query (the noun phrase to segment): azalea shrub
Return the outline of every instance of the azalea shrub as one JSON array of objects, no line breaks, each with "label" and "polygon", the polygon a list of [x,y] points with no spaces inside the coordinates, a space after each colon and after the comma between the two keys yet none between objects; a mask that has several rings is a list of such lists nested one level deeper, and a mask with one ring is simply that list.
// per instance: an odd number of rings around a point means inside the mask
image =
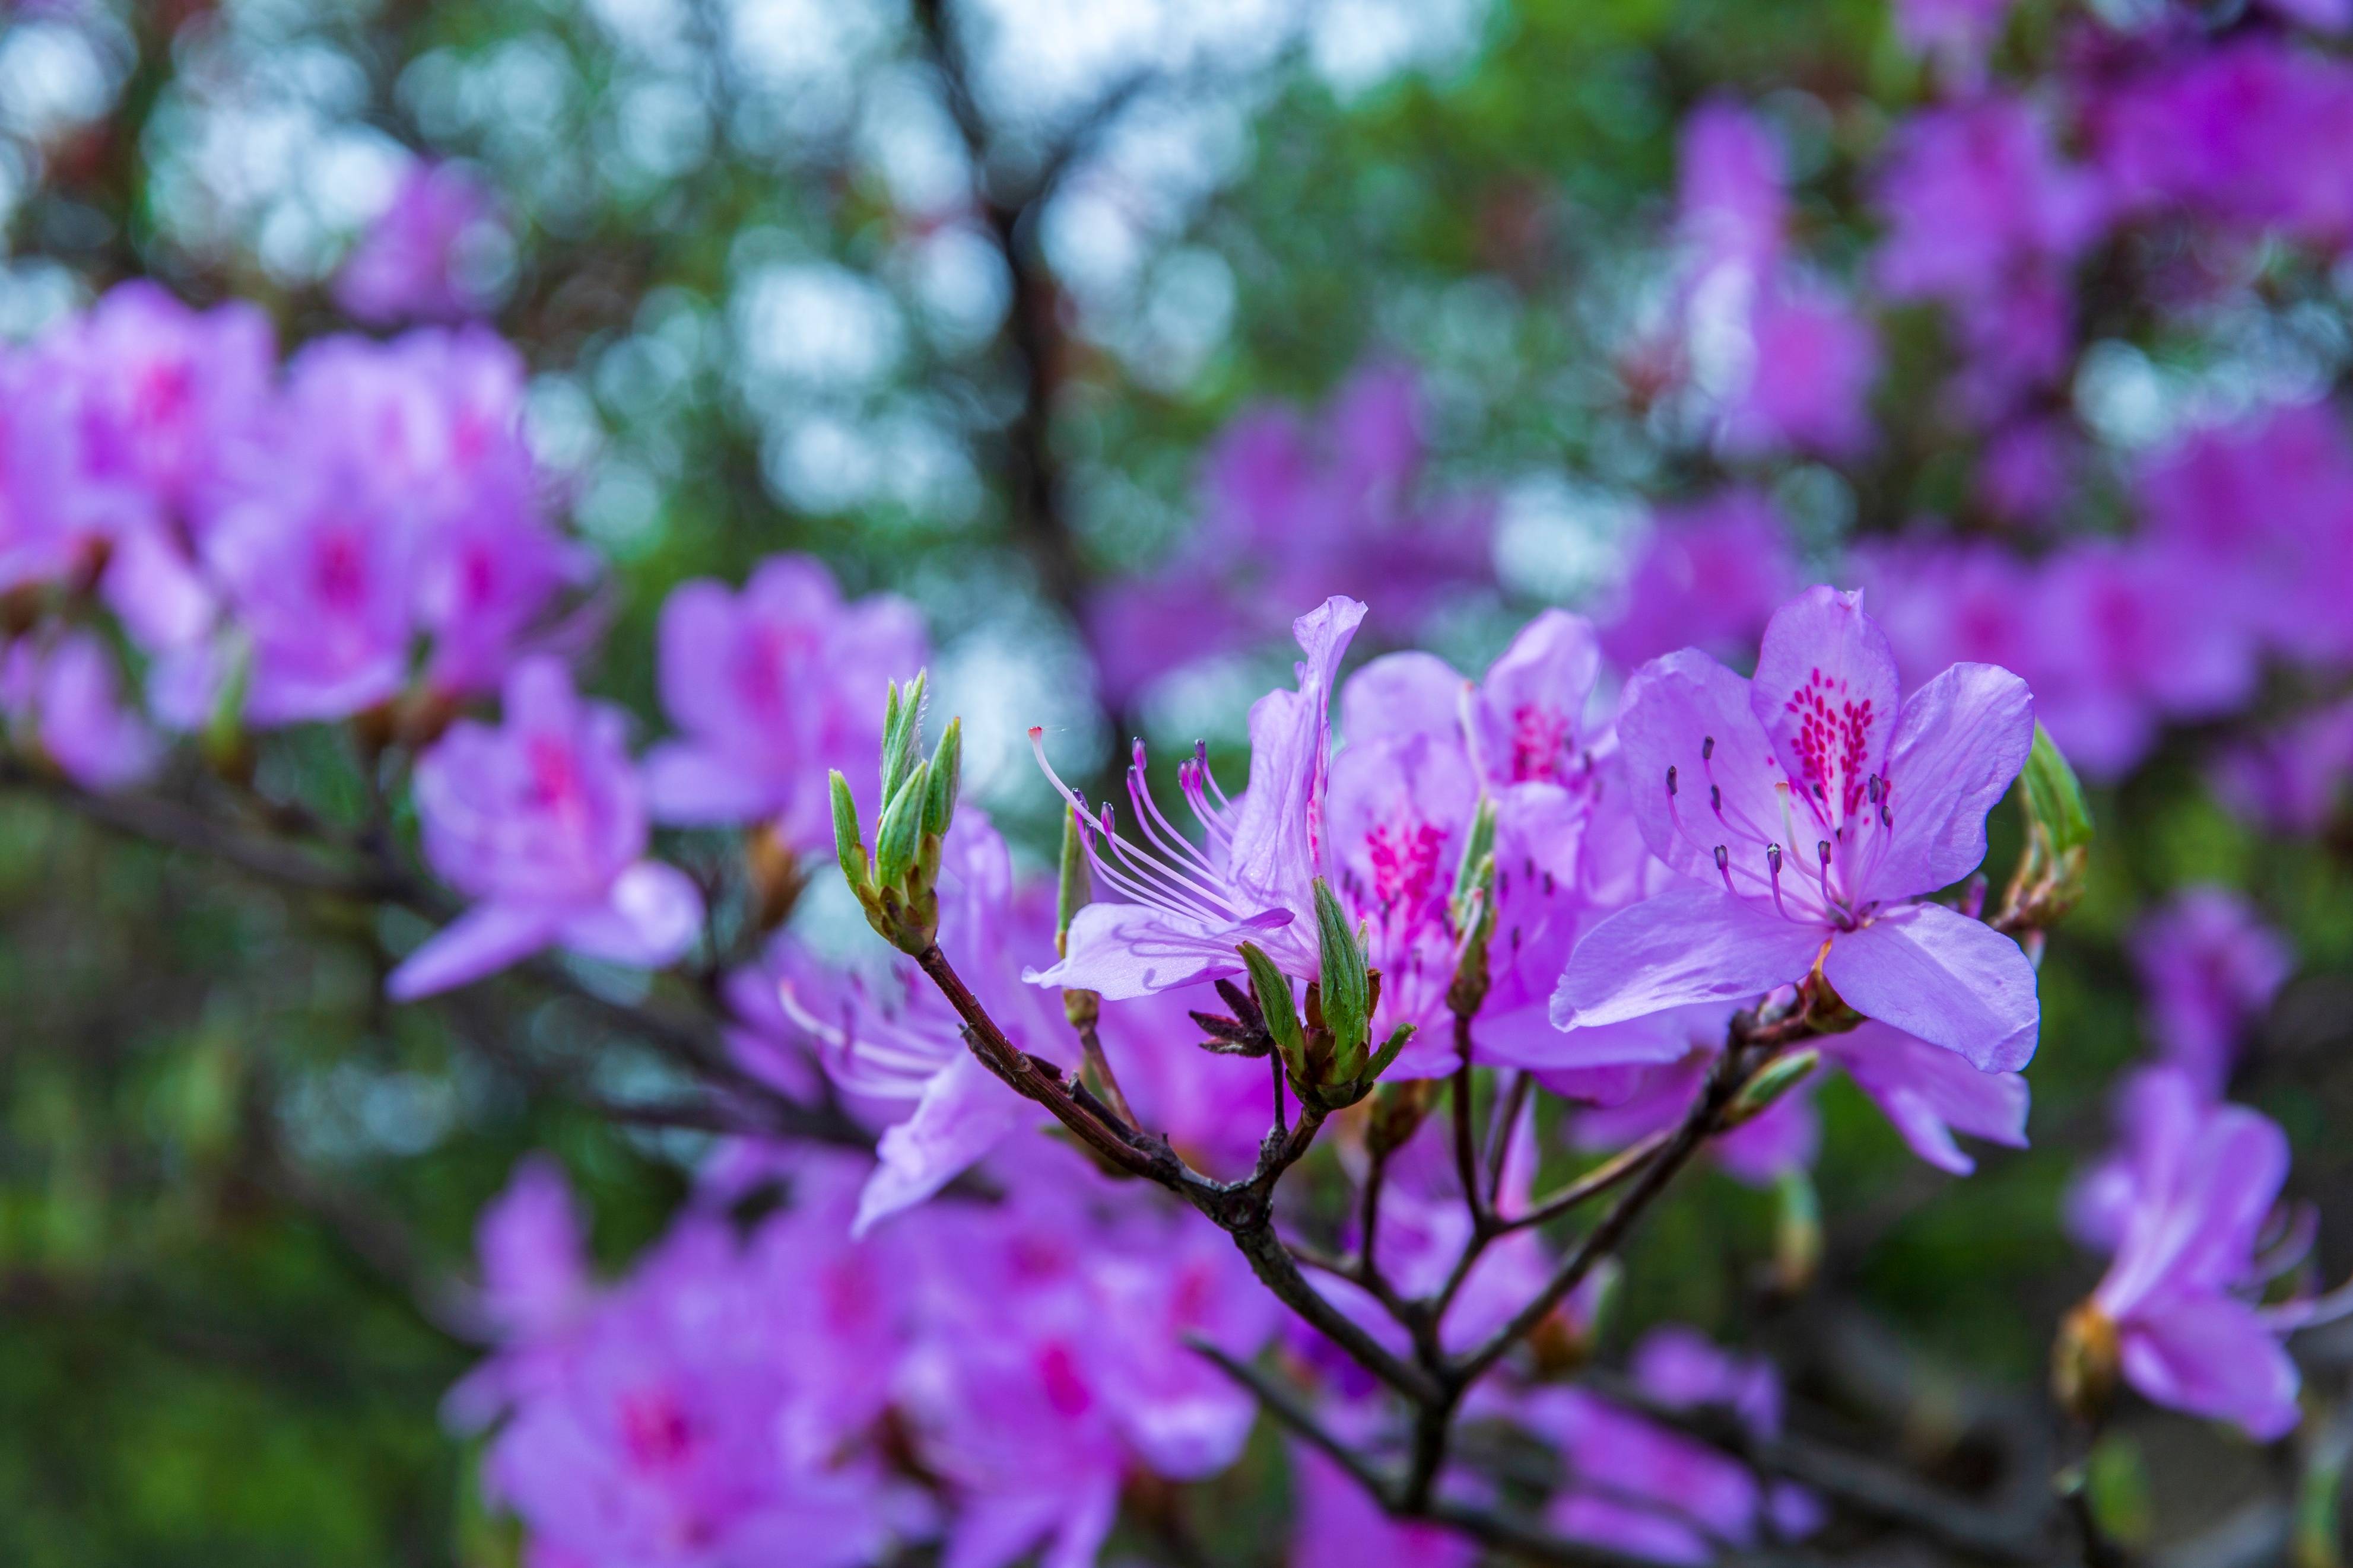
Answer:
[{"label": "azalea shrub", "polygon": [[1042,5],[700,4],[298,6],[47,0],[0,34],[0,195],[21,240],[0,287],[0,879],[7,917],[0,1447],[12,1562],[457,1561],[474,1568],[1570,1563],[2337,1563],[2353,1398],[2342,1142],[2353,936],[2353,59],[2338,0],[2214,7],[1915,0],[1773,16],[1715,5],[1407,7],[1109,20],[1091,44]]}]

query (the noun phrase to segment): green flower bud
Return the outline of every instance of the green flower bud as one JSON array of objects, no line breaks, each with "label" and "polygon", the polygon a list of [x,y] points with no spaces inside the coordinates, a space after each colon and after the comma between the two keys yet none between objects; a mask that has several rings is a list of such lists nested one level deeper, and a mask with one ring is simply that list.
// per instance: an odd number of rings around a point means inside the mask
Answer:
[{"label": "green flower bud", "polygon": [[1355,1079],[1365,1066],[1373,995],[1362,942],[1324,879],[1318,877],[1314,884],[1320,952],[1320,1001],[1324,1020],[1334,1039],[1333,1077],[1341,1083]]},{"label": "green flower bud", "polygon": [[1295,1083],[1304,1088],[1312,1084],[1307,1055],[1305,1033],[1296,1011],[1289,980],[1257,944],[1245,942],[1238,949],[1246,965],[1257,1003],[1270,1037],[1273,1039]]}]

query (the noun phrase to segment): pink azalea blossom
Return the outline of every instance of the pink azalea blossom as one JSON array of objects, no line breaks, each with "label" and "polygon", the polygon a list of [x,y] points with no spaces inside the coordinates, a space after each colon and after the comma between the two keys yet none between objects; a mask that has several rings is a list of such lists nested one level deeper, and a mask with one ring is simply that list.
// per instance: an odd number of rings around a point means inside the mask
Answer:
[{"label": "pink azalea blossom", "polygon": [[1863,404],[1877,368],[1876,337],[1868,322],[1817,279],[1799,277],[1784,261],[1788,209],[1784,160],[1777,138],[1757,119],[1728,101],[1704,104],[1686,121],[1682,140],[1679,229],[1690,257],[1682,300],[1694,377],[1714,403],[1719,439],[1736,454],[1789,447],[1849,456],[1867,442],[1870,429]]},{"label": "pink azalea blossom", "polygon": [[1788,530],[1769,501],[1753,490],[1733,489],[1686,507],[1662,510],[1656,514],[1611,608],[1600,616],[1603,649],[1621,667],[1633,667],[1680,647],[1694,646],[1725,658],[1754,645],[1773,613],[1800,584]]},{"label": "pink azalea blossom", "polygon": [[2323,403],[2274,409],[2231,426],[2196,433],[2157,455],[2144,468],[2138,489],[2149,540],[2180,563],[2179,571],[2196,586],[2198,613],[2176,629],[2211,640],[2221,626],[2299,658],[2335,661],[2353,656],[2353,617],[2337,587],[2353,570],[2353,533],[2344,524],[2353,507],[2353,451],[2336,412]]},{"label": "pink azalea blossom", "polygon": [[1242,410],[1222,432],[1203,464],[1199,527],[1171,560],[1144,578],[1113,583],[1092,600],[1086,619],[1105,700],[1124,707],[1167,672],[1216,654],[1236,651],[1280,633],[1296,605],[1338,595],[1379,602],[1385,625],[1404,629],[1421,622],[1449,596],[1489,579],[1492,498],[1472,490],[1429,494],[1425,404],[1416,374],[1403,364],[1375,363],[1354,374],[1314,422],[1283,405],[1260,404]]},{"label": "pink azalea blossom", "polygon": [[[510,1343],[475,1381],[478,1404],[459,1413],[475,1421],[505,1411],[484,1465],[487,1491],[527,1524],[533,1561],[580,1563],[591,1568],[723,1568],[780,1558],[830,1568],[870,1563],[923,1523],[923,1512],[870,1455],[843,1447],[882,1411],[890,1347],[904,1322],[885,1258],[845,1253],[837,1241],[839,1211],[822,1199],[770,1221],[745,1245],[720,1215],[691,1215],[617,1289],[596,1296],[568,1279],[563,1315],[506,1320]],[[491,1277],[548,1271],[551,1260],[512,1253],[576,1247],[576,1232],[523,1237],[517,1232],[565,1228],[549,1172],[527,1165],[485,1237]]]},{"label": "pink azalea blossom", "polygon": [[2039,1021],[2033,970],[2012,939],[1922,896],[1964,878],[1985,856],[1984,817],[2022,765],[2032,739],[2032,700],[2018,677],[1987,665],[1955,665],[1904,700],[1888,641],[1853,595],[1816,587],[1784,608],[1767,629],[1754,682],[1692,649],[1647,665],[1628,686],[1620,727],[1638,823],[1649,849],[1685,879],[1676,889],[1613,915],[1579,941],[1554,998],[1554,1021],[1565,1029],[1609,1024],[1703,1001],[1741,1001],[1801,979],[1817,967],[1850,1005],[1995,1072],[2017,1069],[2032,1055]]},{"label": "pink azalea blossom", "polygon": [[2191,213],[2244,231],[2271,231],[2327,248],[2353,243],[2353,178],[2331,152],[2353,133],[2353,72],[2343,60],[2278,37],[2252,36],[2164,58],[2095,96],[2088,115],[2094,155],[2120,204],[2136,214]]},{"label": "pink azalea blossom", "polygon": [[703,909],[696,887],[681,871],[646,857],[648,829],[640,786],[624,745],[625,717],[617,708],[577,699],[566,671],[551,658],[519,663],[506,679],[504,724],[497,731],[474,721],[459,722],[417,765],[417,793],[427,858],[439,876],[476,901],[471,909],[404,960],[386,985],[395,999],[410,1000],[473,981],[557,944],[608,962],[649,968],[668,964],[684,952],[699,934]]},{"label": "pink azalea blossom", "polygon": [[2256,1245],[2288,1172],[2288,1143],[2277,1126],[2251,1110],[2206,1100],[2191,1079],[2176,1069],[2154,1068],[2131,1079],[2120,1104],[2126,1151],[2111,1173],[2106,1210],[2116,1219],[2116,1256],[2089,1304],[2115,1331],[2123,1376],[2154,1403],[2237,1425],[2266,1442],[2284,1435],[2298,1420],[2296,1365],[2278,1342],[2298,1316],[2255,1305],[2262,1283]]},{"label": "pink azalea blossom", "polygon": [[5,680],[0,680],[0,703],[35,747],[70,780],[87,789],[103,792],[139,783],[153,773],[162,759],[162,743],[142,715],[125,701],[115,657],[98,635],[85,628],[62,632],[43,647],[29,638],[17,640],[5,653]]},{"label": "pink azalea blossom", "polygon": [[[895,955],[876,980],[801,965],[775,984],[788,1020],[817,1043],[819,1063],[837,1085],[855,1097],[909,1109],[883,1131],[877,1151],[880,1163],[861,1194],[852,1232],[861,1236],[881,1220],[923,1202],[1018,1130],[1037,1124],[1040,1113],[983,1067],[964,1041],[960,1018],[912,960]],[[958,810],[943,852],[939,942],[944,952],[1018,1048],[1066,1066],[1075,1066],[1074,1037],[1058,1006],[1019,980],[1018,951],[1051,945],[1050,918],[1032,900],[1017,906],[1007,846],[981,813],[967,805]]]},{"label": "pink azalea blossom", "polygon": [[1667,1563],[1706,1564],[1725,1550],[1755,1546],[1768,1530],[1776,1537],[1802,1536],[1820,1525],[1820,1505],[1796,1489],[1766,1489],[1742,1462],[1606,1398],[1575,1388],[1547,1386],[1528,1394],[1517,1403],[1520,1420],[1560,1452],[1565,1484],[1545,1510],[1551,1527],[1571,1539]]},{"label": "pink azalea blossom", "polygon": [[2299,716],[2285,724],[2241,738],[2217,759],[2212,772],[2219,795],[2239,814],[2280,833],[2314,833],[2326,827],[2342,803],[2348,779],[2353,777],[2353,701],[2339,701]]},{"label": "pink azalea blossom", "polygon": [[1089,988],[1112,1000],[1134,997],[1242,972],[1239,943],[1255,941],[1287,973],[1312,980],[1319,972],[1312,885],[1329,865],[1330,697],[1337,668],[1366,611],[1361,603],[1335,596],[1294,622],[1294,634],[1306,658],[1297,666],[1298,689],[1270,692],[1250,710],[1252,758],[1250,789],[1238,805],[1229,800],[1198,757],[1180,766],[1179,782],[1208,843],[1197,847],[1168,824],[1145,789],[1141,745],[1127,781],[1143,843],[1114,834],[1107,804],[1100,822],[1085,801],[1062,784],[1045,762],[1039,730],[1030,732],[1041,763],[1083,824],[1099,900],[1079,910],[1069,930],[1067,957],[1029,979],[1037,984]]},{"label": "pink azalea blossom", "polygon": [[1004,1568],[1040,1547],[1047,1568],[1090,1568],[1112,1526],[1124,1478],[1138,1466],[1173,1479],[1203,1479],[1236,1460],[1257,1415],[1251,1398],[1185,1342],[1197,1334],[1235,1356],[1252,1356],[1273,1331],[1280,1310],[1225,1238],[1192,1215],[1160,1207],[1124,1208],[1115,1220],[1097,1215],[1076,1159],[1064,1155],[1032,1174],[1014,1174],[1012,1201],[991,1208],[932,1206],[919,1219],[934,1231],[921,1304],[923,1329],[900,1378],[901,1400],[921,1456],[947,1486],[946,1561],[974,1568]]},{"label": "pink azalea blossom", "polygon": [[403,174],[387,205],[365,231],[337,274],[332,287],[336,302],[353,318],[375,325],[401,321],[455,321],[485,313],[496,301],[500,275],[512,243],[494,194],[463,164],[416,162]]},{"label": "pink azalea blossom", "polygon": [[2295,968],[2294,952],[2243,896],[2220,886],[2196,886],[2180,891],[2143,920],[2132,934],[2130,950],[2143,986],[2146,1026],[2162,1061],[2182,1070],[2209,1099],[2219,1099],[2225,1090],[2246,1035]]},{"label": "pink azalea blossom", "polygon": [[[928,644],[914,607],[891,595],[845,604],[826,568],[807,557],[778,556],[761,563],[739,595],[712,580],[681,584],[663,606],[659,642],[660,688],[665,708],[683,736],[654,748],[646,762],[649,795],[656,815],[665,821],[695,824],[773,820],[790,843],[806,847],[831,842],[824,784],[828,769],[838,769],[864,790],[879,750],[884,690],[891,680],[911,678],[924,662]],[[880,804],[860,798],[870,821]]]},{"label": "pink azalea blossom", "polygon": [[1291,1568],[1366,1568],[1377,1563],[1385,1568],[1472,1568],[1480,1549],[1463,1534],[1439,1525],[1393,1521],[1362,1485],[1318,1450],[1297,1443],[1291,1447],[1295,1494]]}]

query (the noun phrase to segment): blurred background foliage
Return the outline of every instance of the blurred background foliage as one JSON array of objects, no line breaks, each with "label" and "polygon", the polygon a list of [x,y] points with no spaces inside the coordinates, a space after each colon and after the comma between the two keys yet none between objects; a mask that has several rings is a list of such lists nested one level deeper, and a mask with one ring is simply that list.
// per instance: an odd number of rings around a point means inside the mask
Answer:
[{"label": "blurred background foliage", "polygon": [[[1646,509],[1715,487],[1725,470],[1626,366],[1663,298],[1678,121],[1711,91],[1755,102],[1786,138],[1808,248],[1850,266],[1869,237],[1857,174],[1923,82],[1880,4],[1651,0],[1240,0],[1194,5],[1117,0],[141,0],[20,4],[0,24],[0,330],[26,334],[125,276],[154,276],[191,300],[259,300],[290,344],[342,326],[322,285],[410,149],[472,162],[514,219],[496,323],[531,362],[533,441],[572,487],[578,526],[614,563],[612,620],[593,680],[650,720],[652,618],[671,585],[790,549],[821,555],[851,589],[903,592],[932,621],[944,706],[972,720],[971,786],[1020,842],[1042,850],[1053,806],[1014,740],[1029,722],[1058,728],[1058,753],[1100,768],[1124,729],[1178,744],[1205,732],[1239,776],[1243,705],[1281,660],[1227,658],[1126,715],[1093,704],[1074,614],[1085,582],[1163,557],[1187,529],[1204,443],[1250,399],[1319,403],[1354,365],[1399,354],[1423,370],[1438,484],[1477,483],[1500,495],[1495,588],[1465,592],[1440,620],[1436,650],[1475,668],[1537,603],[1588,603],[1609,585]],[[472,1358],[434,1282],[467,1267],[473,1216],[523,1150],[555,1149],[594,1207],[599,1254],[616,1267],[660,1227],[700,1135],[618,1123],[596,1107],[660,1085],[666,1069],[577,994],[511,975],[437,1013],[385,1006],[371,934],[350,906],[259,887],[204,858],[130,846],[26,795],[0,809],[0,1560],[31,1568],[509,1563],[513,1534],[484,1513],[437,1404]],[[2212,805],[2188,763],[2165,758],[2102,797],[2093,896],[2052,945],[2030,1153],[1990,1151],[1967,1184],[1919,1166],[1850,1089],[1831,1089],[1820,1182],[1831,1284],[1936,1352],[2014,1384],[2039,1376],[2051,1323],[2091,1278],[2052,1223],[2065,1175],[2105,1134],[2101,1087],[2138,1051],[2135,991],[2116,939],[2153,892],[2201,878],[2254,887],[2304,955],[2246,1095],[2297,1137],[2302,1195],[2347,1194],[2353,912],[2347,852],[2265,844]],[[1784,458],[1748,468],[1814,546],[1955,505],[1935,415],[1910,393],[1944,354],[1933,321],[1900,316],[1889,338],[1882,455],[1853,472]],[[1772,1250],[1775,1200],[1707,1174],[1672,1201],[1632,1252],[1624,1321],[1740,1319]],[[2284,274],[2270,323],[2335,372],[2346,358],[2345,280]],[[310,800],[358,799],[354,762],[327,735],[269,758]],[[2109,364],[2194,377],[2199,350],[2127,318],[2103,324]],[[1249,1518],[1270,1483],[1249,1466],[1214,1489]],[[2353,1205],[2337,1202],[2323,1256],[2353,1257]],[[2049,18],[2029,6],[2008,47],[2030,49]]]}]

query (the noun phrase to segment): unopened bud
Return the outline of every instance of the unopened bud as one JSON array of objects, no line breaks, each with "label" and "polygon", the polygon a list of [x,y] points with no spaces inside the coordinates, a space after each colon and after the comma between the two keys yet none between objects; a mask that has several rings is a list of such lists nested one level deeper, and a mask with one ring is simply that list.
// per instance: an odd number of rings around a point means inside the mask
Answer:
[{"label": "unopened bud", "polygon": [[2059,1405],[2088,1425],[2098,1426],[2114,1396],[2120,1367],[2120,1348],[2117,1326],[2094,1300],[2086,1300],[2071,1311],[2064,1320],[2053,1345],[2051,1371],[2052,1391]]},{"label": "unopened bud", "polygon": [[1305,1031],[1295,1008],[1289,981],[1255,943],[1244,942],[1238,947],[1250,976],[1254,1003],[1295,1085],[1304,1093],[1314,1087],[1315,1080],[1310,1068]]},{"label": "unopened bud", "polygon": [[961,717],[950,720],[930,762],[922,829],[926,838],[944,839],[951,826],[960,787],[961,762]]},{"label": "unopened bud", "polygon": [[754,917],[760,931],[774,931],[787,920],[807,883],[807,876],[794,847],[767,822],[748,830],[744,841],[745,865],[753,895]]},{"label": "unopened bud", "polygon": [[1726,1128],[1737,1127],[1757,1117],[1814,1071],[1820,1062],[1820,1052],[1808,1047],[1777,1056],[1757,1069],[1740,1088],[1725,1115]]},{"label": "unopened bud", "polygon": [[1320,951],[1320,1000],[1324,1026],[1330,1030],[1333,1043],[1332,1077],[1339,1082],[1353,1081],[1365,1068],[1371,1016],[1372,995],[1363,943],[1324,878],[1314,879],[1314,890]]},{"label": "unopened bud", "polygon": [[1078,910],[1091,900],[1092,889],[1091,868],[1085,848],[1085,835],[1075,807],[1065,809],[1059,867],[1055,937],[1057,955],[1066,958],[1069,928]]},{"label": "unopened bud", "polygon": [[1409,1142],[1435,1102],[1441,1079],[1427,1079],[1379,1084],[1373,1091],[1365,1138],[1368,1152],[1377,1156],[1390,1152]]},{"label": "unopened bud", "polygon": [[1776,1183],[1777,1205],[1772,1283],[1774,1293],[1785,1300],[1798,1298],[1810,1289],[1818,1274],[1825,1246],[1818,1197],[1810,1173],[1801,1166],[1783,1172]]}]

